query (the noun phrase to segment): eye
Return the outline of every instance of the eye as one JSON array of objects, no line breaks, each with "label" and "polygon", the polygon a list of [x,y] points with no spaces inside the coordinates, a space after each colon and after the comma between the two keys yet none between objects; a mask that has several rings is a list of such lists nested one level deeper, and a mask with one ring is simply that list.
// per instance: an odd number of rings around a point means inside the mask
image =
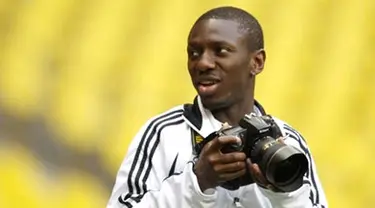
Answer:
[{"label": "eye", "polygon": [[199,57],[201,55],[200,51],[199,51],[195,49],[190,49],[192,48],[188,49],[188,54],[189,58],[193,58],[192,59]]},{"label": "eye", "polygon": [[196,57],[200,56],[199,55],[199,52],[197,51],[192,51],[191,54],[191,56]]},{"label": "eye", "polygon": [[228,54],[230,51],[230,49],[226,47],[217,47],[215,51],[217,55],[223,56],[224,55]]}]

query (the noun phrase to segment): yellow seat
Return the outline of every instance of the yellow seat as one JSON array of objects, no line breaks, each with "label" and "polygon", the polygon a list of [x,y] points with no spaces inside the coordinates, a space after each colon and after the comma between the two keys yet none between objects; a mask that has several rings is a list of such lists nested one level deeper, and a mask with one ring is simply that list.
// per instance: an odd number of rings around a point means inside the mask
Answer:
[{"label": "yellow seat", "polygon": [[[30,121],[43,118],[54,140],[82,153],[97,153],[101,155],[99,161],[115,176],[132,138],[147,119],[175,105],[192,101],[195,92],[189,80],[186,65],[186,39],[192,24],[200,14],[208,9],[221,5],[232,5],[244,7],[258,18],[264,30],[267,59],[264,71],[257,79],[256,97],[270,113],[286,121],[299,130],[308,142],[316,163],[330,206],[343,208],[366,207],[374,202],[373,197],[375,181],[372,176],[375,140],[373,131],[375,124],[375,72],[373,67],[375,26],[373,28],[375,1],[364,0],[359,3],[347,0],[339,1],[302,1],[286,4],[280,1],[189,1],[103,0],[91,2],[68,0],[50,1],[38,0],[27,3],[6,0],[0,2],[0,28],[10,29],[0,35],[0,110],[20,121]],[[84,173],[63,169],[54,182],[45,174],[43,165],[35,159],[28,149],[11,140],[7,146],[0,144],[0,207],[103,207],[108,199],[110,190],[100,186],[93,173]]]}]

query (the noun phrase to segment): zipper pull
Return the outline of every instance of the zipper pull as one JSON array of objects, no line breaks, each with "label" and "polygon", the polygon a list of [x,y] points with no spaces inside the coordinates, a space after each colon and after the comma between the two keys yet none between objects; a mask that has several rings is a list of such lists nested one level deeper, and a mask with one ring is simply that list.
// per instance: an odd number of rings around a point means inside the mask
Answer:
[{"label": "zipper pull", "polygon": [[242,207],[239,201],[241,200],[237,197],[234,197],[234,202],[233,202],[235,206],[236,207],[240,207],[238,208]]}]

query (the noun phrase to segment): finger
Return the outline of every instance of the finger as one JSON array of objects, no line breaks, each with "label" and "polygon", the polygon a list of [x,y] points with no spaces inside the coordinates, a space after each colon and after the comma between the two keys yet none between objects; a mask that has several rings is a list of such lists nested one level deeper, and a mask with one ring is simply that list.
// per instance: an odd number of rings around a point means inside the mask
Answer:
[{"label": "finger", "polygon": [[232,180],[242,176],[246,173],[246,171],[244,168],[243,170],[237,171],[233,173],[228,173],[220,174],[218,178],[219,180],[219,182],[223,182]]},{"label": "finger", "polygon": [[208,160],[211,165],[222,164],[226,164],[238,162],[244,162],[246,158],[246,157],[245,153],[241,152],[235,152],[231,153],[223,154],[218,153],[210,154],[212,155],[208,156]]},{"label": "finger", "polygon": [[221,150],[224,146],[232,144],[239,144],[241,143],[241,139],[237,137],[231,136],[220,136],[222,137],[218,137],[211,141],[212,142],[211,147],[213,149]]},{"label": "finger", "polygon": [[247,160],[248,166],[250,172],[253,177],[253,179],[259,183],[261,183],[261,184],[266,186],[268,183],[267,181],[262,173],[262,172],[257,164],[250,162],[252,161],[248,158]]},{"label": "finger", "polygon": [[283,137],[283,136],[280,137],[276,139],[276,140],[281,143],[284,144],[285,144],[285,140],[288,136]]},{"label": "finger", "polygon": [[247,158],[246,160],[247,164],[248,171],[249,171],[253,179],[256,179],[255,171],[256,171],[253,166],[253,164],[250,159],[251,158]]},{"label": "finger", "polygon": [[261,183],[265,185],[268,184],[268,183],[261,171],[258,165],[257,164],[253,164],[252,167],[254,174],[257,180]]},{"label": "finger", "polygon": [[231,163],[235,162],[244,161],[246,160],[246,154],[242,152],[232,152],[230,153],[220,154],[218,157],[220,163]]},{"label": "finger", "polygon": [[214,165],[214,170],[219,173],[223,173],[236,172],[244,169],[245,171],[246,165],[244,161],[241,162],[237,162],[226,164],[219,164],[215,166]]}]

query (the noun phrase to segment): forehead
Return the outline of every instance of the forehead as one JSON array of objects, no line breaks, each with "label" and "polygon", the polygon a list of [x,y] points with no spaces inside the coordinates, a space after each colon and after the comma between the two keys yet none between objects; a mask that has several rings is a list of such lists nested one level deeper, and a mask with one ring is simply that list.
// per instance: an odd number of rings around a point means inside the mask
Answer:
[{"label": "forehead", "polygon": [[232,20],[214,19],[208,19],[206,20],[202,20],[196,23],[191,30],[189,35],[188,42],[191,44],[197,43],[218,42],[225,42],[234,45],[241,44],[245,37],[244,32],[240,30],[240,24],[237,22]]}]

